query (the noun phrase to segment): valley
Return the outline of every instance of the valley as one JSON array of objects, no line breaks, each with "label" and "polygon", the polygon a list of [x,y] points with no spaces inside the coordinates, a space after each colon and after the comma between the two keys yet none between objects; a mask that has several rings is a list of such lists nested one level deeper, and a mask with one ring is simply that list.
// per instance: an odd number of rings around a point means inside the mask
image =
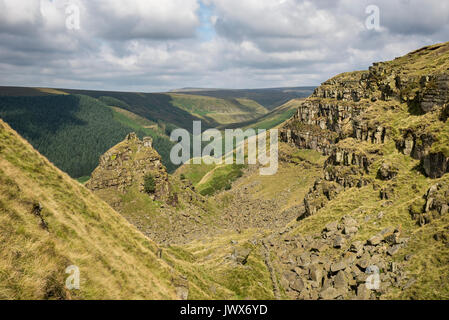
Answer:
[{"label": "valley", "polygon": [[[155,94],[58,89],[0,88],[0,250],[4,258],[0,264],[0,299],[203,299],[326,300],[449,299],[449,152],[448,94],[449,90],[449,42],[423,48],[391,61],[375,63],[368,70],[344,73],[327,80],[307,97],[290,96],[305,92],[297,88],[267,90],[268,97],[261,96],[264,90],[218,90],[185,89]],[[168,139],[171,129],[181,127],[191,130],[192,121],[202,120],[203,128],[242,128],[279,129],[278,172],[274,175],[260,176],[260,165],[188,163],[178,167],[167,165],[167,155],[173,143]],[[65,267],[78,265],[82,273],[80,290],[70,291],[64,287]],[[71,178],[84,177],[81,183]]]}]

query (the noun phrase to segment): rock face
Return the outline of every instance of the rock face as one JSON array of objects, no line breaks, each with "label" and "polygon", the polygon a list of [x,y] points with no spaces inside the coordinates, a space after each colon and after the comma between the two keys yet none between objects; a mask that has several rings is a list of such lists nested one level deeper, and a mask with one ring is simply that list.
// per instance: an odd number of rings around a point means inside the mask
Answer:
[{"label": "rock face", "polygon": [[95,169],[86,185],[90,189],[94,191],[111,188],[124,193],[131,185],[137,184],[139,191],[144,192],[144,177],[149,174],[154,178],[155,184],[155,191],[150,196],[156,199],[166,199],[169,194],[169,190],[168,175],[165,168],[162,163],[160,155],[152,147],[152,138],[146,137],[141,142],[135,133],[130,133],[125,140],[112,148],[100,157],[100,161],[99,166]]},{"label": "rock face", "polygon": [[[426,175],[432,178],[439,178],[449,171],[449,156],[447,152],[433,152],[432,147],[437,142],[448,145],[447,132],[443,132],[444,123],[431,130],[426,125],[397,128],[395,123],[388,118],[383,118],[380,113],[395,109],[398,113],[404,104],[411,114],[438,114],[439,121],[446,122],[449,114],[449,73],[445,63],[434,64],[434,60],[446,52],[448,43],[425,48],[388,62],[374,63],[368,70],[341,74],[325,82],[315,90],[313,94],[300,105],[296,114],[282,128],[280,132],[281,140],[304,149],[312,149],[331,156],[339,142],[349,138],[373,144],[383,144],[393,137],[399,150],[405,154],[420,160]],[[416,71],[416,63],[427,66]],[[377,106],[378,110],[374,114],[369,112]],[[398,128],[403,137],[397,137]]]}]

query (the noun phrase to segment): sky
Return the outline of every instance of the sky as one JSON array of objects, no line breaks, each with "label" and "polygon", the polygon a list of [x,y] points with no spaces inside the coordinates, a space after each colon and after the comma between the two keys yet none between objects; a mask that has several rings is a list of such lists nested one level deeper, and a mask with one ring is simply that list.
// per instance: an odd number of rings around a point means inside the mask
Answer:
[{"label": "sky", "polygon": [[392,59],[424,46],[449,40],[449,1],[432,0],[217,0],[0,0],[0,85],[153,92],[160,92],[184,87],[223,88],[259,88],[297,86],[316,86],[333,76],[342,72],[366,69],[374,62]]}]

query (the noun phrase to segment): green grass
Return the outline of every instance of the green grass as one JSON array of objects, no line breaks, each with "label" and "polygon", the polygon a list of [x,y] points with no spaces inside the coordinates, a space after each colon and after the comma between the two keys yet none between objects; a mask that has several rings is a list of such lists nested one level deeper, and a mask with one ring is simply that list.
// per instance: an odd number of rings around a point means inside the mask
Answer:
[{"label": "green grass", "polygon": [[90,176],[82,176],[84,177],[80,177],[76,179],[79,183],[84,184],[90,179]]},{"label": "green grass", "polygon": [[203,96],[199,96],[183,94],[170,94],[170,97],[173,99],[172,104],[176,107],[185,110],[194,115],[199,117],[211,125],[220,125],[233,124],[254,119],[268,112],[265,108],[256,102],[249,99],[243,99],[239,98],[233,99],[223,99]]},{"label": "green grass", "polygon": [[195,164],[186,164],[178,170],[176,174],[179,175],[183,174],[185,178],[189,180],[191,182],[196,186],[206,174],[215,168],[217,166],[214,164],[205,164],[203,161],[202,164],[197,165]]},{"label": "green grass", "polygon": [[222,190],[226,190],[231,188],[232,182],[234,181],[243,175],[243,168],[247,165],[241,165],[234,164],[230,165],[226,165],[218,168],[214,170],[212,174],[207,180],[207,181],[197,187],[198,192],[203,195],[212,195]]}]

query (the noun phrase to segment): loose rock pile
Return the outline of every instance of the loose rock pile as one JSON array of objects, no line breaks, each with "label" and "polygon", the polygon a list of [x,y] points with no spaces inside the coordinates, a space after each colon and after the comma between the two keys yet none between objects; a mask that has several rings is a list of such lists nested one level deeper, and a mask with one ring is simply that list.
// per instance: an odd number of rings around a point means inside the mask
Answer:
[{"label": "loose rock pile", "polygon": [[[405,286],[408,280],[406,275],[402,270],[405,263],[394,263],[392,259],[407,243],[408,239],[402,238],[400,228],[388,228],[373,236],[365,242],[351,240],[359,231],[359,223],[350,216],[344,216],[340,222],[335,221],[326,225],[320,234],[314,234],[306,237],[298,236],[285,238],[280,241],[271,241],[271,250],[279,252],[280,262],[283,269],[281,283],[290,299],[375,299],[382,295],[391,286],[400,287]],[[379,281],[379,286],[376,286],[376,276]]]}]

